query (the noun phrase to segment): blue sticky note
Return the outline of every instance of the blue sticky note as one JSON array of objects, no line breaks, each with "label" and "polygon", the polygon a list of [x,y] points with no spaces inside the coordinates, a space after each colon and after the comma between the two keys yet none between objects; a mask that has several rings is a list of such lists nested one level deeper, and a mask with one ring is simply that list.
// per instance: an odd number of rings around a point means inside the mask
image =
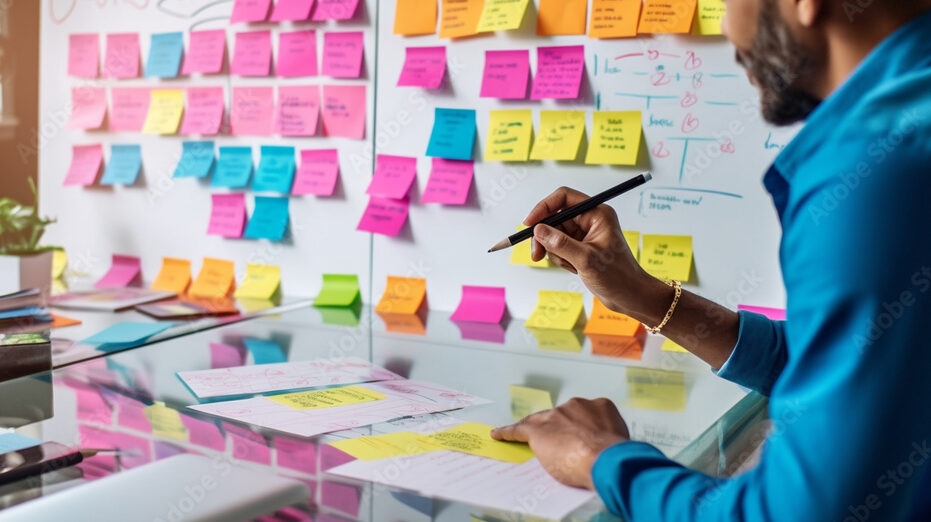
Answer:
[{"label": "blue sticky note", "polygon": [[231,146],[226,147],[219,147],[219,158],[217,164],[216,171],[212,179],[212,186],[218,187],[243,188],[247,186],[253,169],[253,163],[251,147]]},{"label": "blue sticky note", "polygon": [[286,194],[290,192],[295,172],[295,148],[288,146],[261,146],[261,156],[253,184],[253,191],[272,191]]},{"label": "blue sticky note", "polygon": [[284,237],[289,219],[289,200],[285,197],[270,197],[256,196],[254,210],[249,220],[243,237],[253,239],[267,239],[280,242]]},{"label": "blue sticky note", "polygon": [[215,162],[214,141],[185,141],[182,145],[182,155],[172,177],[178,178],[189,177],[202,178],[208,176]]},{"label": "blue sticky note", "polygon": [[283,350],[278,344],[272,341],[259,339],[245,338],[243,341],[248,351],[252,354],[255,365],[286,362],[287,360]]},{"label": "blue sticky note", "polygon": [[436,108],[434,123],[426,154],[427,156],[458,160],[471,160],[472,156],[476,129],[476,111],[469,109],[458,109]]},{"label": "blue sticky note", "polygon": [[108,351],[133,347],[141,345],[149,338],[173,326],[176,323],[164,322],[120,322],[81,341],[82,344],[95,345],[102,351]]},{"label": "blue sticky note", "polygon": [[111,156],[107,164],[101,181],[101,185],[112,185],[117,184],[130,185],[134,184],[141,168],[142,164],[141,149],[141,145],[125,145],[115,144],[111,146]]},{"label": "blue sticky note", "polygon": [[183,38],[183,33],[179,32],[152,34],[150,47],[145,69],[145,77],[153,77],[172,78],[178,75],[184,49]]},{"label": "blue sticky note", "polygon": [[42,308],[35,306],[25,307],[2,311],[0,311],[0,319],[10,319],[33,316],[42,314],[43,312]]},{"label": "blue sticky note", "polygon": [[0,454],[11,452],[39,445],[42,441],[13,432],[0,434]]}]

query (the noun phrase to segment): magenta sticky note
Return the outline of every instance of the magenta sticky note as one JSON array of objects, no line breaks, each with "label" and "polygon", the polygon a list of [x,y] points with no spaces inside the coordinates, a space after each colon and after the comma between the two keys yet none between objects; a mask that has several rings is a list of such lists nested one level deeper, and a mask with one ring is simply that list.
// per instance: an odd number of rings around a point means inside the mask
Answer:
[{"label": "magenta sticky note", "polygon": [[446,47],[441,45],[436,47],[407,47],[405,55],[405,59],[397,86],[412,86],[433,89],[439,88],[442,83],[446,69]]},{"label": "magenta sticky note", "polygon": [[343,137],[362,140],[365,136],[366,114],[366,85],[323,85],[323,98],[321,106],[324,134],[331,137]]},{"label": "magenta sticky note", "polygon": [[274,444],[277,454],[277,462],[279,467],[290,469],[313,475],[317,472],[315,444],[310,441],[304,440],[298,440],[279,437],[274,439]]},{"label": "magenta sticky note", "polygon": [[409,201],[405,199],[399,200],[372,196],[357,227],[358,230],[390,236],[397,236],[406,221],[409,210]]},{"label": "magenta sticky note", "polygon": [[226,441],[224,436],[217,425],[211,421],[207,421],[191,417],[182,413],[178,413],[182,422],[188,431],[190,443],[216,450],[217,451],[225,451],[226,447]]},{"label": "magenta sticky note", "polygon": [[786,320],[786,310],[774,308],[756,306],[738,305],[738,311],[746,311],[763,315],[772,320],[781,321]]},{"label": "magenta sticky note", "polygon": [[271,31],[263,31],[240,32],[236,34],[234,52],[231,67],[231,74],[243,76],[269,76],[271,69]]},{"label": "magenta sticky note", "polygon": [[454,323],[460,331],[462,340],[473,340],[492,343],[503,344],[506,338],[506,327],[498,323],[484,323],[460,321]]},{"label": "magenta sticky note", "polygon": [[335,189],[339,173],[338,149],[320,149],[318,150],[301,150],[301,163],[297,170],[292,189],[292,193],[296,195],[310,194],[320,196],[331,196]]},{"label": "magenta sticky note", "polygon": [[484,97],[506,99],[526,99],[530,67],[528,50],[490,50],[485,52],[485,61],[480,96]]},{"label": "magenta sticky note", "polygon": [[498,323],[503,319],[506,308],[505,287],[491,287],[462,285],[462,298],[457,308],[450,318],[455,321],[462,321],[486,323]]},{"label": "magenta sticky note", "polygon": [[310,12],[315,0],[277,0],[270,18],[271,22],[292,21],[301,21],[305,20],[310,16]]},{"label": "magenta sticky note", "polygon": [[432,160],[432,166],[429,179],[421,199],[425,203],[437,203],[451,205],[464,205],[467,201],[474,173],[474,162],[470,160],[451,160],[435,157]]},{"label": "magenta sticky note", "polygon": [[276,71],[278,76],[285,77],[295,77],[314,76],[318,75],[317,59],[316,32],[312,29],[303,31],[285,32],[279,33],[279,41]]},{"label": "magenta sticky note", "polygon": [[94,284],[96,288],[120,288],[130,286],[137,286],[142,283],[141,270],[141,261],[139,257],[113,254],[110,268],[106,274]]},{"label": "magenta sticky note", "polygon": [[68,64],[68,76],[84,78],[98,78],[99,50],[99,38],[97,34],[70,34],[69,39]]},{"label": "magenta sticky note", "polygon": [[228,423],[223,423],[224,430],[230,435],[233,449],[232,453],[234,458],[266,465],[271,465],[271,450],[267,441],[262,435],[241,427]]},{"label": "magenta sticky note", "polygon": [[97,388],[76,379],[65,377],[63,381],[67,387],[72,389],[75,393],[77,408],[76,414],[78,419],[105,424],[110,424],[112,420],[112,409],[102,397]]},{"label": "magenta sticky note", "polygon": [[319,447],[320,455],[320,471],[323,472],[343,464],[354,461],[356,459],[348,454],[332,446],[326,444]]},{"label": "magenta sticky note", "polygon": [[104,63],[104,76],[112,78],[135,78],[139,76],[140,68],[140,46],[138,33],[118,33],[106,35],[106,51]]},{"label": "magenta sticky note", "polygon": [[226,46],[226,33],[224,29],[214,30],[194,31],[190,33],[188,50],[184,55],[182,69],[182,74],[187,75],[194,73],[207,74],[216,74],[222,72]]},{"label": "magenta sticky note", "polygon": [[187,105],[185,109],[180,130],[181,134],[190,135],[216,135],[221,128],[225,107],[224,87],[188,87],[187,92]]},{"label": "magenta sticky note", "polygon": [[537,69],[533,82],[531,94],[531,99],[535,100],[544,99],[578,99],[585,64],[584,45],[570,46],[538,47]]},{"label": "magenta sticky note", "polygon": [[111,107],[108,120],[108,127],[110,131],[125,132],[140,132],[146,119],[151,98],[151,89],[147,87],[112,87],[111,92]]},{"label": "magenta sticky note", "polygon": [[317,0],[317,5],[312,17],[312,21],[337,20],[346,20],[350,19],[354,16],[360,0]]},{"label": "magenta sticky note", "polygon": [[398,156],[383,154],[378,154],[376,158],[374,174],[366,193],[370,195],[384,198],[399,199],[406,198],[417,173],[417,161],[415,157]]},{"label": "magenta sticky note", "polygon": [[72,90],[72,110],[71,117],[68,124],[68,128],[73,129],[99,129],[103,124],[107,111],[107,95],[105,87],[74,87]]},{"label": "magenta sticky note", "polygon": [[268,15],[271,4],[271,0],[235,0],[230,20],[230,23],[251,22],[258,22],[265,21]]},{"label": "magenta sticky note", "polygon": [[275,115],[275,133],[284,136],[315,136],[318,123],[320,101],[319,88],[315,84],[306,86],[279,86],[277,108]]},{"label": "magenta sticky note", "polygon": [[72,161],[64,180],[63,185],[76,185],[85,186],[94,184],[99,173],[103,158],[103,147],[99,144],[94,144],[90,145],[73,145]]},{"label": "magenta sticky note", "polygon": [[211,369],[225,368],[243,366],[245,362],[246,353],[245,349],[222,343],[209,343],[210,357],[211,362],[210,365]]},{"label": "magenta sticky note", "polygon": [[112,395],[117,406],[117,424],[123,427],[146,433],[151,433],[152,429],[150,420],[145,414],[145,404],[132,398],[116,393]]},{"label": "magenta sticky note", "polygon": [[324,34],[324,41],[322,75],[338,78],[357,78],[361,76],[364,51],[363,31],[353,31],[351,32],[328,32]]},{"label": "magenta sticky note", "polygon": [[231,131],[232,135],[248,135],[267,136],[272,134],[274,119],[274,94],[273,87],[233,87],[232,94],[232,102],[230,118]]},{"label": "magenta sticky note", "polygon": [[322,481],[320,490],[321,494],[321,505],[331,508],[356,518],[359,513],[361,493],[359,488],[351,485],[327,481]]},{"label": "magenta sticky note", "polygon": [[[84,425],[80,425],[78,430],[82,447],[105,449],[120,449],[120,466],[128,469],[146,464],[152,461],[152,451],[149,439],[123,433]],[[98,455],[93,458],[96,462],[99,457],[105,457],[97,463],[111,458],[115,467],[115,457],[111,455]]]},{"label": "magenta sticky note", "polygon": [[241,238],[246,217],[245,194],[241,193],[232,193],[230,194],[212,194],[212,207],[207,234],[231,238]]}]

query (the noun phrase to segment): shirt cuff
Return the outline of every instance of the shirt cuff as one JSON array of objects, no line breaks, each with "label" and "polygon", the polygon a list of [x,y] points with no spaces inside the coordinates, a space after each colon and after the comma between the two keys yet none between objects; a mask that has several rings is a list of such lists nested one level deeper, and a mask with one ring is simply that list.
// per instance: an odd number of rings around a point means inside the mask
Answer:
[{"label": "shirt cuff", "polygon": [[639,471],[655,466],[657,459],[667,460],[664,454],[653,446],[642,442],[628,441],[613,445],[602,451],[596,460],[592,468],[592,478],[595,489],[608,509],[617,516],[625,516],[624,507],[624,492],[629,490],[629,485]]},{"label": "shirt cuff", "polygon": [[782,369],[780,362],[784,342],[781,327],[778,323],[762,315],[740,310],[738,341],[730,356],[719,369],[713,370],[716,375],[727,380],[768,395],[769,390]]}]

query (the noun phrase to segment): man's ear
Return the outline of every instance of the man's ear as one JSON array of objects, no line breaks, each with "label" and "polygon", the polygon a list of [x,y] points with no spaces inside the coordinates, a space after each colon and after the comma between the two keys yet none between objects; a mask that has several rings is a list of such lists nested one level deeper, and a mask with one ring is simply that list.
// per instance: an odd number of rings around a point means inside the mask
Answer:
[{"label": "man's ear", "polygon": [[802,27],[809,28],[813,26],[821,14],[824,7],[824,0],[792,0],[798,22]]}]

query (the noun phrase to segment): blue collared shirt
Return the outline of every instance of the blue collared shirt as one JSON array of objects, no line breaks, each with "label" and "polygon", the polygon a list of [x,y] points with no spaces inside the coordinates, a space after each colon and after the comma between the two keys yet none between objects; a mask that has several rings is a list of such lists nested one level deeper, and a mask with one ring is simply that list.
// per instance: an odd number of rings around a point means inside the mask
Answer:
[{"label": "blue collared shirt", "polygon": [[718,375],[770,396],[770,414],[775,426],[755,469],[731,479],[714,478],[675,464],[647,443],[627,442],[610,447],[599,456],[592,470],[595,487],[610,510],[632,521],[724,520],[829,521],[845,522],[931,520],[931,241],[931,173],[931,13],[926,13],[898,30],[871,53],[843,85],[811,114],[804,128],[782,152],[763,180],[776,205],[783,230],[780,258],[788,302],[786,322],[774,322],[756,314],[740,313],[739,343]]}]

